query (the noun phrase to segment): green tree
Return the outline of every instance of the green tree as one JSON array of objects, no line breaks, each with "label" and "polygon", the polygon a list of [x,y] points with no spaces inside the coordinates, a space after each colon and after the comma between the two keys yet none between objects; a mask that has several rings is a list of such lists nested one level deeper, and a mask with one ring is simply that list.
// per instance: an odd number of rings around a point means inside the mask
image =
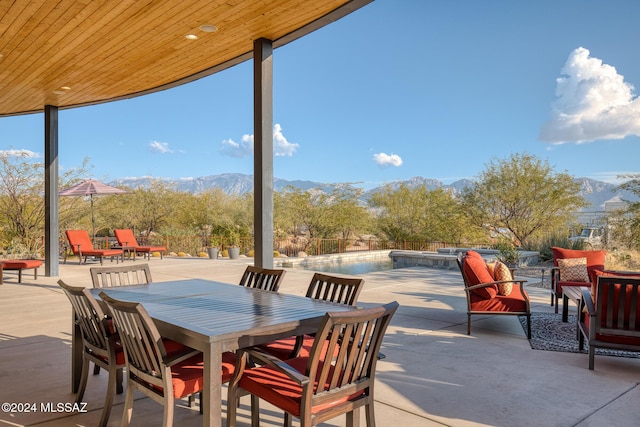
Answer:
[{"label": "green tree", "polygon": [[493,235],[501,235],[507,237],[517,245],[525,244],[528,238],[542,237],[549,232],[570,223],[573,219],[573,213],[588,204],[580,194],[580,184],[567,173],[556,173],[547,162],[528,154],[513,154],[508,158],[491,161],[473,184],[464,191],[462,197],[468,217],[479,227],[487,228]]},{"label": "green tree", "polygon": [[[44,164],[38,160],[38,156],[29,151],[8,149],[0,152],[0,230],[2,230],[2,239],[0,243],[3,247],[11,246],[11,250],[33,255],[38,254],[42,248],[42,237],[44,233]],[[78,176],[86,173],[88,161],[86,158],[80,167],[68,169],[60,178],[59,183],[60,188],[64,188],[74,182]],[[74,208],[77,204],[77,200],[66,200],[60,199],[60,222],[61,228],[68,222],[68,218],[78,212]]]},{"label": "green tree", "polygon": [[455,200],[451,193],[442,189],[430,190],[423,186],[413,187],[403,184],[396,188],[390,184],[385,186],[383,190],[373,195],[370,201],[371,206],[376,213],[377,228],[388,238],[395,241],[414,240],[460,242],[471,239],[476,240],[478,235],[463,213],[459,202]]},{"label": "green tree", "polygon": [[[632,249],[640,250],[640,201],[635,201],[625,200],[627,207],[613,220],[610,219],[611,230],[613,239]],[[617,187],[615,191],[628,191],[640,199],[640,174],[627,174],[617,177],[627,180]]]}]

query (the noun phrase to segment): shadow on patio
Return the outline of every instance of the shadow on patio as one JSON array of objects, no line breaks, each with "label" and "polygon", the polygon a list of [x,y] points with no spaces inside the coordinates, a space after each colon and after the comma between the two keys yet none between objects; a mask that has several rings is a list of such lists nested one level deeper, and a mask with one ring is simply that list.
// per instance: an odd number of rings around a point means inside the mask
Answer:
[{"label": "shadow on patio", "polygon": [[[410,268],[365,274],[365,286],[359,298],[360,305],[378,304],[396,300],[401,304],[388,330],[382,350],[387,357],[378,364],[376,391],[376,416],[378,425],[427,426],[535,426],[635,425],[640,417],[640,386],[640,359],[598,356],[595,371],[587,370],[587,355],[532,350],[516,317],[474,317],[471,336],[466,335],[466,302],[459,271],[418,268]],[[79,414],[40,412],[41,403],[74,402],[70,381],[71,355],[71,306],[56,284],[57,278],[24,278],[20,285],[10,276],[0,288],[0,398],[1,402],[36,403],[38,411],[34,413],[0,413],[0,425],[93,426],[99,421],[107,379],[104,373],[90,377],[84,399],[89,412]],[[149,262],[155,282],[195,277],[237,284],[245,267],[253,259],[227,260],[166,258]],[[161,406],[141,396],[134,404],[132,426],[157,426],[162,418]],[[303,295],[313,272],[290,268],[279,291]],[[60,278],[75,286],[90,286],[89,265],[63,264],[60,269]],[[183,402],[176,409],[176,425],[187,426],[203,424],[197,408],[190,408]],[[547,290],[531,287],[532,311],[551,312]],[[282,415],[263,403],[261,425],[281,425]],[[119,426],[124,395],[117,395],[108,425]],[[238,425],[249,425],[248,398],[243,398]],[[322,425],[343,426],[344,418],[338,418]]]}]

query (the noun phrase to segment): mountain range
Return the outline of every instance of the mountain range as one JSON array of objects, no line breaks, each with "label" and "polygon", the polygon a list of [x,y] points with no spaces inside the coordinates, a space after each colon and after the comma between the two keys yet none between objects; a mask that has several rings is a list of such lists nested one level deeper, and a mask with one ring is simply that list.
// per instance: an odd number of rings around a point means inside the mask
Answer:
[{"label": "mountain range", "polygon": [[[220,174],[194,178],[170,179],[164,179],[149,177],[115,179],[109,185],[129,187],[133,189],[140,188],[148,188],[152,182],[159,180],[177,191],[182,191],[196,194],[218,187],[228,194],[240,195],[253,191],[253,175],[234,173]],[[580,193],[591,205],[584,210],[604,210],[604,202],[622,199],[636,201],[637,197],[632,193],[623,191],[619,192],[615,191],[616,185],[587,178],[575,178],[581,185]],[[418,176],[408,180],[388,182],[384,185],[398,186],[405,184],[410,187],[425,186],[430,190],[441,188],[450,190],[455,194],[460,193],[464,188],[472,185],[472,180],[462,179],[449,184],[445,184],[438,180]],[[274,178],[274,191],[280,191],[290,186],[304,190],[316,188],[329,193],[338,184],[333,184],[299,180],[289,180]],[[366,198],[383,188],[382,185],[366,191],[362,197]]]}]

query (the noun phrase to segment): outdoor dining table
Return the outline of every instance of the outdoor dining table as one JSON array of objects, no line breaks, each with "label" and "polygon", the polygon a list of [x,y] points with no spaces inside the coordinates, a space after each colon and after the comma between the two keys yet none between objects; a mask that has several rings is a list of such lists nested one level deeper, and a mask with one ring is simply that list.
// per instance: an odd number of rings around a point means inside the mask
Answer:
[{"label": "outdoor dining table", "polygon": [[[260,344],[284,337],[314,332],[318,327],[325,313],[329,311],[348,311],[356,309],[355,307],[316,300],[300,296],[266,291],[202,279],[180,280],[114,288],[92,289],[91,293],[99,299],[99,293],[103,292],[115,299],[142,303],[155,322],[161,335],[203,352],[204,365],[203,426],[221,426],[222,401],[221,388],[221,375],[222,353]],[[74,393],[78,387],[82,363],[82,342],[79,330],[73,329],[72,386]]]}]

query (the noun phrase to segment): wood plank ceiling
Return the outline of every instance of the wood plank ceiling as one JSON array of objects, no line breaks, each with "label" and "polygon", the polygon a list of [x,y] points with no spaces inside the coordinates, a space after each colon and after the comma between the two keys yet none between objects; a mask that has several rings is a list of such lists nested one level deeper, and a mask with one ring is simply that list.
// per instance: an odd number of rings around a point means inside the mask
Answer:
[{"label": "wood plank ceiling", "polygon": [[[273,41],[274,47],[278,47],[342,17],[373,0],[1,0],[0,5],[0,117],[44,111],[44,105],[53,105],[62,109],[127,98],[168,88],[209,75],[251,58],[254,40],[265,38]],[[207,26],[215,26],[216,30],[209,33]]]}]

